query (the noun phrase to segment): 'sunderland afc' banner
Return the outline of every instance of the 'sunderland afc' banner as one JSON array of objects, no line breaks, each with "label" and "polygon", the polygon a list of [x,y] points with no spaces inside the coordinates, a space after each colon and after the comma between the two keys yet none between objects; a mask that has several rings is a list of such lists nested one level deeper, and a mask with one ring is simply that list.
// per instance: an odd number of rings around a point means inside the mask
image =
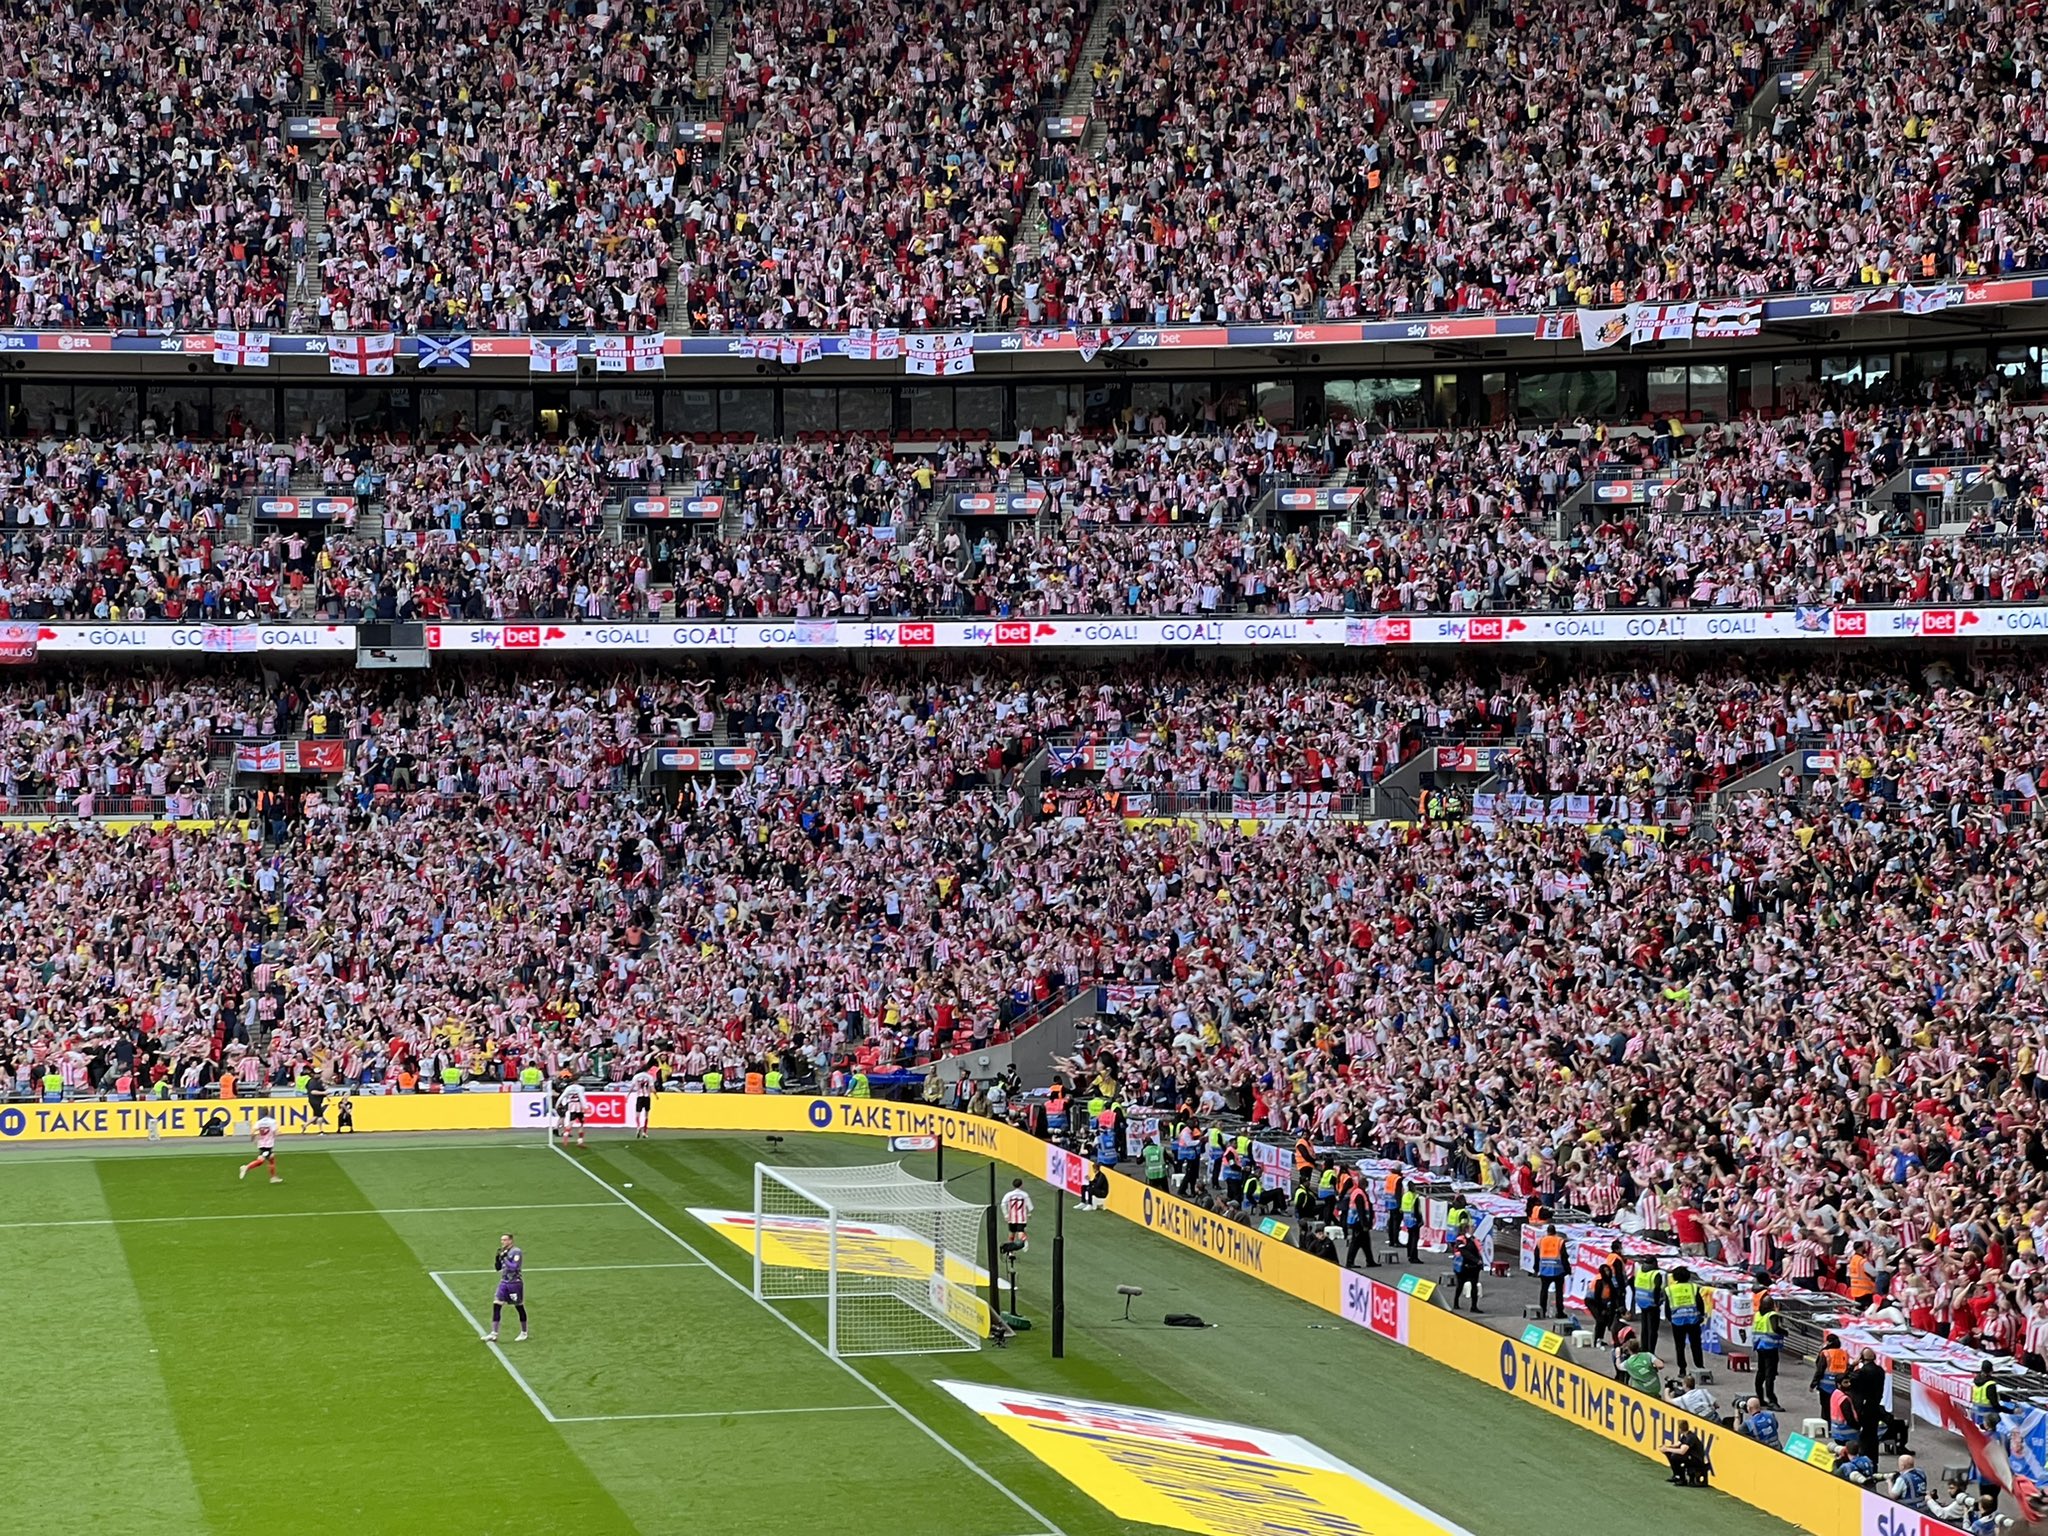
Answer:
[{"label": "'sunderland afc' banner", "polygon": [[[1601,1374],[1512,1339],[1196,1207],[1112,1170],[1107,1205],[1116,1214],[1230,1268],[1662,1464],[1663,1435],[1682,1414]],[[793,1096],[661,1094],[653,1102],[652,1125],[660,1129],[744,1134],[822,1132],[879,1137],[937,1136],[949,1147],[995,1159],[1035,1178],[1059,1177],[1049,1145],[1009,1125],[916,1104]],[[1711,1447],[1718,1489],[1819,1536],[1953,1536],[1951,1528],[1704,1421],[1689,1420]],[[192,1138],[211,1117],[227,1115],[230,1135],[241,1131],[268,1108],[287,1134],[306,1131],[310,1118],[303,1100],[242,1100],[219,1102],[0,1106],[0,1157],[10,1144],[141,1137]],[[354,1123],[360,1131],[509,1129],[545,1124],[545,1099],[536,1093],[354,1096]],[[598,1126],[626,1125],[624,1095],[595,1095]]]}]

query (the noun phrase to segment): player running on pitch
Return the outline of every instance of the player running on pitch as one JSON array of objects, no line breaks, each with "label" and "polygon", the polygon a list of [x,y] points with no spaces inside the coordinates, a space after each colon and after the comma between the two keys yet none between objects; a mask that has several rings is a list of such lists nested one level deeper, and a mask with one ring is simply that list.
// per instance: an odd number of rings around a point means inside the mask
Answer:
[{"label": "player running on pitch", "polygon": [[649,1129],[655,1084],[652,1073],[644,1066],[631,1078],[632,1112],[637,1132],[636,1139],[646,1139],[649,1135]]},{"label": "player running on pitch", "polygon": [[270,1183],[280,1185],[283,1181],[277,1171],[275,1150],[278,1122],[267,1108],[259,1116],[251,1130],[258,1149],[255,1158],[240,1167],[237,1178],[245,1179],[250,1170],[267,1165],[270,1173]]},{"label": "player running on pitch", "polygon": [[576,1136],[576,1142],[579,1147],[587,1145],[586,1128],[585,1124],[588,1112],[588,1095],[580,1083],[572,1081],[561,1089],[556,1106],[561,1136],[566,1143],[572,1125]]},{"label": "player running on pitch", "polygon": [[508,1302],[515,1307],[521,1328],[514,1342],[525,1342],[528,1337],[528,1316],[524,1303],[522,1250],[515,1245],[513,1234],[502,1234],[500,1247],[495,1256],[494,1263],[499,1279],[492,1309],[491,1329],[484,1337],[485,1342],[497,1343],[503,1307]]}]

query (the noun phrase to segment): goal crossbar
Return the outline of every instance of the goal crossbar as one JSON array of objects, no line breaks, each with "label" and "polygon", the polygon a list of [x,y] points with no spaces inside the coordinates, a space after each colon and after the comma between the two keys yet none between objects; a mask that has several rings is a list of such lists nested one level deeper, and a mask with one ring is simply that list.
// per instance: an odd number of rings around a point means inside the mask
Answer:
[{"label": "goal crossbar", "polygon": [[[975,1260],[988,1208],[957,1198],[942,1185],[912,1175],[898,1163],[831,1168],[795,1168],[756,1164],[753,1233],[754,1295],[763,1302],[822,1300],[824,1342],[834,1355],[938,1352],[977,1349],[990,1330],[989,1314],[976,1289],[987,1277]],[[791,1314],[809,1327],[811,1311],[799,1308]]]}]

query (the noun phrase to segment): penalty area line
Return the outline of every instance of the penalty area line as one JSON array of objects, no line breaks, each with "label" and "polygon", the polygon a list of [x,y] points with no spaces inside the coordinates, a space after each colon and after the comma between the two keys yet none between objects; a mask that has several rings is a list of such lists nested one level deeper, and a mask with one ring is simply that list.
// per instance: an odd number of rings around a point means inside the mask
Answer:
[{"label": "penalty area line", "polygon": [[554,1422],[564,1424],[600,1423],[634,1421],[707,1420],[794,1415],[888,1411],[887,1405],[879,1403],[833,1406],[804,1406],[780,1408],[721,1410],[623,1414],[558,1417]]},{"label": "penalty area line", "polygon": [[626,1206],[694,1258],[709,1265],[718,1276],[778,1320],[807,1345],[846,1372],[902,1418],[1043,1528],[1043,1536],[1067,1536],[1059,1527],[919,1418],[888,1392],[803,1330],[795,1321],[757,1297],[748,1286],[711,1260],[642,1206],[606,1182],[602,1176],[557,1145],[556,1152],[572,1168],[599,1185],[620,1204]]},{"label": "penalty area line", "polygon": [[[559,1422],[557,1417],[514,1365],[498,1343],[490,1340],[486,1346],[548,1423]],[[453,1289],[449,1287],[439,1272],[428,1271],[429,1275],[437,1287],[475,1331],[480,1339],[487,1331]]]},{"label": "penalty area line", "polygon": [[[525,1273],[554,1274],[594,1272],[691,1269],[712,1267],[702,1260],[555,1266],[526,1266]],[[495,1269],[443,1269],[431,1272],[446,1276],[472,1276],[497,1274]],[[605,1208],[614,1208],[610,1202],[595,1202]]]}]

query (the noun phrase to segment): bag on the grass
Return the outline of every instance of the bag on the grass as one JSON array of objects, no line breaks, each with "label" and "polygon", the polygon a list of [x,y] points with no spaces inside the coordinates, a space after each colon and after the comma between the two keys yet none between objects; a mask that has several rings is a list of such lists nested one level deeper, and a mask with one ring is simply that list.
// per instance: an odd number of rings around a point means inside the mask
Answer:
[{"label": "bag on the grass", "polygon": [[1198,1315],[1183,1313],[1174,1313],[1165,1315],[1164,1322],[1166,1326],[1189,1328],[1204,1328],[1208,1326]]}]

